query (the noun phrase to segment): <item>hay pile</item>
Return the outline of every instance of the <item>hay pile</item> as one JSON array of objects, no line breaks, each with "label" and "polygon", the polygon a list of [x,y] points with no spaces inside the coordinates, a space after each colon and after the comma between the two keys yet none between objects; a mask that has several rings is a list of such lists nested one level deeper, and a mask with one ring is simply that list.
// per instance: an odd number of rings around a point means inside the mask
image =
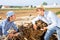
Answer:
[{"label": "hay pile", "polygon": [[[31,23],[26,23],[20,26],[19,27],[19,32],[20,34],[16,37],[14,37],[11,39],[16,40],[44,40],[44,36],[46,31],[39,30],[44,27],[45,27],[49,26],[47,24],[41,20],[36,21],[35,23],[37,26],[37,30],[34,30],[33,28],[33,24]],[[56,36],[53,35],[50,39],[51,40],[57,40]]]}]

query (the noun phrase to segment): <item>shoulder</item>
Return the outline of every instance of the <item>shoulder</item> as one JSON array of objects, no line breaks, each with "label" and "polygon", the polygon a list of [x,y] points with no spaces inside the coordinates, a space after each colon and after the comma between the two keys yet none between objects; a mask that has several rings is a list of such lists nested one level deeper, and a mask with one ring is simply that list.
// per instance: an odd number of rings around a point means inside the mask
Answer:
[{"label": "shoulder", "polygon": [[6,19],[5,19],[1,21],[0,24],[2,26],[4,26],[6,23]]},{"label": "shoulder", "polygon": [[54,12],[50,11],[48,11],[48,15],[54,14]]},{"label": "shoulder", "polygon": [[55,13],[51,11],[47,11],[47,15],[50,16],[55,15]]},{"label": "shoulder", "polygon": [[7,19],[5,19],[0,22],[2,23],[6,23],[7,21]]}]

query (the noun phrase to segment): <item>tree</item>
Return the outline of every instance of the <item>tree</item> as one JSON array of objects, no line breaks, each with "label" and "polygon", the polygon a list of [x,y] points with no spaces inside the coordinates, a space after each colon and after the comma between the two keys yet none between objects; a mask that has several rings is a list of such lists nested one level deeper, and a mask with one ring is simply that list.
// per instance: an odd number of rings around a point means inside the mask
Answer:
[{"label": "tree", "polygon": [[33,5],[31,5],[31,8],[33,8]]},{"label": "tree", "polygon": [[2,6],[3,5],[0,5],[0,9]]},{"label": "tree", "polygon": [[47,2],[43,2],[42,5],[47,5]]}]

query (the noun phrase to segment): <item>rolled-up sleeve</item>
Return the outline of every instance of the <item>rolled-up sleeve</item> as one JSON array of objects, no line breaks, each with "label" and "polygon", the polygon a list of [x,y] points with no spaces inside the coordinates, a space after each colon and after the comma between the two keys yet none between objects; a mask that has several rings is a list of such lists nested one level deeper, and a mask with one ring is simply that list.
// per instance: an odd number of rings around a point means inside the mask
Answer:
[{"label": "rolled-up sleeve", "polygon": [[51,24],[50,26],[49,24],[47,28],[49,29],[54,27],[57,26],[57,17],[53,12],[49,12],[49,15],[48,15],[52,23]]},{"label": "rolled-up sleeve", "polygon": [[13,21],[13,26],[12,26],[16,32],[17,30],[18,32],[18,29],[15,23]]},{"label": "rolled-up sleeve", "polygon": [[39,17],[37,17],[35,18],[31,21],[34,26],[35,22],[35,21],[39,20]]}]

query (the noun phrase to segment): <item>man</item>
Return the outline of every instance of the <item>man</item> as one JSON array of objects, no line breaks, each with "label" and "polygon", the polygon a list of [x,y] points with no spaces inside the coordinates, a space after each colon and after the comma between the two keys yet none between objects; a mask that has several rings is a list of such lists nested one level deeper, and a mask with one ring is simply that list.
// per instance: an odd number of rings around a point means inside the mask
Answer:
[{"label": "man", "polygon": [[[18,31],[17,26],[16,28],[16,24],[14,24],[14,19],[15,21],[16,17],[13,11],[8,11],[7,14],[7,19],[3,20],[0,25],[0,30],[2,27],[2,35],[5,36],[3,35],[8,36],[11,38],[14,36],[18,35],[17,34],[13,34]],[[8,34],[8,30],[11,28],[15,29],[14,30],[13,32],[9,33]]]},{"label": "man", "polygon": [[[41,20],[47,23],[48,25],[48,27],[44,27],[43,31],[44,30],[48,29],[47,30],[47,31],[44,37],[44,40],[49,40],[49,39],[54,32],[58,33],[57,34],[58,40],[60,40],[60,25],[59,21],[60,21],[59,19],[53,12],[49,11],[45,11],[43,7],[39,8],[36,9],[36,10],[39,15],[34,19],[33,18],[32,22],[34,26],[33,27],[36,31],[37,26],[35,25],[35,21],[40,20]],[[41,28],[41,30],[42,30],[42,29]]]}]

